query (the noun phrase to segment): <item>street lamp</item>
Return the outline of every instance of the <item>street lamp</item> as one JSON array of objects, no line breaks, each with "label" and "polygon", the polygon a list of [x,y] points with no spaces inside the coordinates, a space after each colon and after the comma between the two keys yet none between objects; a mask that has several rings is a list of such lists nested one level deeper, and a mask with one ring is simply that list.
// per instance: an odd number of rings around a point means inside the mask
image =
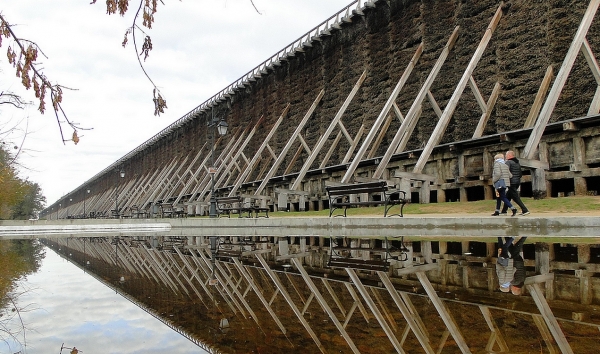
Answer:
[{"label": "street lamp", "polygon": [[[119,189],[119,183],[117,183],[116,189],[115,208],[115,216],[120,218],[120,215],[118,205],[118,198],[119,192],[118,187]],[[125,177],[125,173],[123,169],[122,168],[119,172],[120,177],[123,178]]]},{"label": "street lamp", "polygon": [[[214,129],[212,133],[211,162],[211,167],[209,168],[209,172],[211,176],[211,191],[210,200],[209,217],[214,218],[218,217],[217,211],[215,191],[215,185],[214,176],[216,172],[216,168],[214,167],[215,141],[215,132]],[[209,127],[215,128],[220,136],[224,136],[227,132],[228,124],[222,119],[218,121],[214,119],[214,114],[213,119]]]},{"label": "street lamp", "polygon": [[86,192],[86,194],[84,194],[83,207],[83,218],[85,219],[87,218],[86,211],[86,203],[87,193],[88,195],[90,193],[90,189],[87,189]]}]

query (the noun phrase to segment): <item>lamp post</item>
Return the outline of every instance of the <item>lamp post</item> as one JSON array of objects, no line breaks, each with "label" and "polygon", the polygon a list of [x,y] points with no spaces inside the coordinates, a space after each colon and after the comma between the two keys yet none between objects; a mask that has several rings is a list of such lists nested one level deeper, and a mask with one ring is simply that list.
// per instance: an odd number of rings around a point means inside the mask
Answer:
[{"label": "lamp post", "polygon": [[[211,165],[209,168],[209,172],[211,176],[211,183],[209,217],[211,218],[215,218],[218,216],[217,211],[215,191],[215,185],[214,176],[216,172],[214,157],[215,151],[215,132],[213,129],[212,133],[211,156]],[[228,124],[222,119],[218,121],[215,119],[213,114],[213,119],[209,126],[210,127],[215,128],[220,136],[224,136],[227,132]]]},{"label": "lamp post", "polygon": [[85,219],[87,218],[86,209],[86,200],[87,196],[90,192],[90,189],[87,189],[86,192],[86,194],[84,194],[83,207],[83,218]]},{"label": "lamp post", "polygon": [[[118,182],[116,188],[115,207],[115,216],[119,218],[120,218],[120,215],[118,205],[119,188],[119,184]],[[125,176],[125,173],[123,169],[122,168],[119,172],[119,174],[122,180]]]}]

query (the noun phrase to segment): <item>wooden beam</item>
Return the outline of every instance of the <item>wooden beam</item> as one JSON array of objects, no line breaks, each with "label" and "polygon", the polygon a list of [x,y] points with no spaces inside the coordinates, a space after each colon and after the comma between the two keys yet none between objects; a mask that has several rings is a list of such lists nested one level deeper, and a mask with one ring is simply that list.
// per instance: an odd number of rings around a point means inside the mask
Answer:
[{"label": "wooden beam", "polygon": [[422,42],[418,47],[416,51],[400,79],[386,103],[380,114],[373,124],[368,134],[341,181],[341,182],[346,183],[350,182],[359,163],[365,155],[370,145],[390,111],[395,100],[404,86],[421,55],[423,50],[424,45]]},{"label": "wooden beam", "polygon": [[501,86],[499,82],[496,82],[489,99],[486,104],[477,126],[474,133],[472,137],[473,139],[478,138],[482,136],[494,106],[496,102],[499,95]]},{"label": "wooden beam", "polygon": [[349,268],[345,268],[352,281],[367,304],[372,312],[394,347],[398,353],[405,353],[398,340],[390,327],[383,317],[381,313],[372,299],[368,293],[365,287],[360,280],[358,276],[354,270]]},{"label": "wooden beam", "polygon": [[436,78],[448,55],[455,43],[458,36],[459,27],[456,26],[446,45],[443,49],[434,66],[412,104],[405,118],[390,144],[387,150],[382,157],[380,163],[373,176],[376,178],[381,178],[393,154],[401,152],[405,147],[400,148],[401,142],[408,141],[416,125],[422,109],[422,103]]},{"label": "wooden beam", "polygon": [[458,104],[460,98],[487,46],[493,33],[497,26],[502,16],[502,5],[500,5],[497,10],[494,16],[474,54],[447,105],[441,117],[416,164],[413,172],[417,173],[421,173],[435,146],[440,142]]},{"label": "wooden beam", "polygon": [[330,306],[329,306],[317,287],[312,280],[298,259],[292,259],[291,261],[299,271],[306,284],[314,295],[324,311],[326,312],[331,320],[342,335],[342,336],[346,341],[353,353],[360,353],[360,352],[342,325],[337,318]]},{"label": "wooden beam", "polygon": [[332,133],[334,129],[340,121],[347,108],[353,99],[366,78],[367,71],[365,70],[354,85],[351,91],[323,134],[314,147],[312,152],[300,170],[299,173],[290,189],[294,190],[298,190],[304,177],[312,165]]},{"label": "wooden beam", "polygon": [[530,159],[534,158],[540,141],[546,126],[554,110],[556,104],[570,74],[572,68],[583,43],[600,4],[600,0],[591,0],[589,5],[567,53],[544,105],[542,109],[526,145],[523,151],[523,157]]}]

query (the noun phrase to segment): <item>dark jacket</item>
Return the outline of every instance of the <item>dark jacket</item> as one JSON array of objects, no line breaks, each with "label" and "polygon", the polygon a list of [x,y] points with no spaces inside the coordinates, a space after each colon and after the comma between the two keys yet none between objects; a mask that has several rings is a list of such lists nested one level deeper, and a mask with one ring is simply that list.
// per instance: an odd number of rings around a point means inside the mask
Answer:
[{"label": "dark jacket", "polygon": [[520,167],[519,160],[515,157],[512,158],[507,160],[506,159],[505,163],[509,168],[510,173],[511,172],[512,176],[510,179],[510,185],[513,186],[519,186],[522,174],[521,169],[521,165]]}]

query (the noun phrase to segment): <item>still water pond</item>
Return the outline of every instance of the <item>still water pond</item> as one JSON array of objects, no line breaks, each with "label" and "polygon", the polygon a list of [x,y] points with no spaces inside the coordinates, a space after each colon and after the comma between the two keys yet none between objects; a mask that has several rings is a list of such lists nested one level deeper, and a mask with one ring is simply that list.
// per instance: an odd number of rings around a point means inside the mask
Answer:
[{"label": "still water pond", "polygon": [[[15,293],[20,294],[16,301],[17,307],[25,309],[19,312],[26,329],[24,337],[17,317],[12,320],[11,328],[20,331],[16,335],[17,342],[4,337],[4,341],[0,341],[0,353],[59,353],[62,347],[75,348],[86,354],[101,353],[206,353],[206,352],[119,294],[47,247],[39,270],[16,283]],[[64,348],[61,353],[68,353],[72,350]],[[27,347],[22,347],[19,343],[25,343]]]},{"label": "still water pond", "polygon": [[[403,353],[596,353],[600,337],[600,250],[597,239],[521,239],[518,253],[511,247],[511,265],[519,261],[524,282],[521,296],[499,290],[497,242],[493,239],[466,240],[403,238],[390,239],[372,238],[354,239],[305,236],[276,237],[133,236],[60,237],[31,240],[0,241],[0,251],[5,252],[7,243],[18,246],[19,254],[28,260],[20,274],[28,274],[12,288],[25,326],[25,338],[13,313],[12,330],[16,340],[0,341],[0,353],[58,353],[62,347],[76,347],[84,353]],[[5,325],[12,305],[4,300],[3,305],[8,310],[0,320]],[[6,266],[2,252],[0,275]],[[27,348],[20,348],[16,342],[27,343]]]}]

